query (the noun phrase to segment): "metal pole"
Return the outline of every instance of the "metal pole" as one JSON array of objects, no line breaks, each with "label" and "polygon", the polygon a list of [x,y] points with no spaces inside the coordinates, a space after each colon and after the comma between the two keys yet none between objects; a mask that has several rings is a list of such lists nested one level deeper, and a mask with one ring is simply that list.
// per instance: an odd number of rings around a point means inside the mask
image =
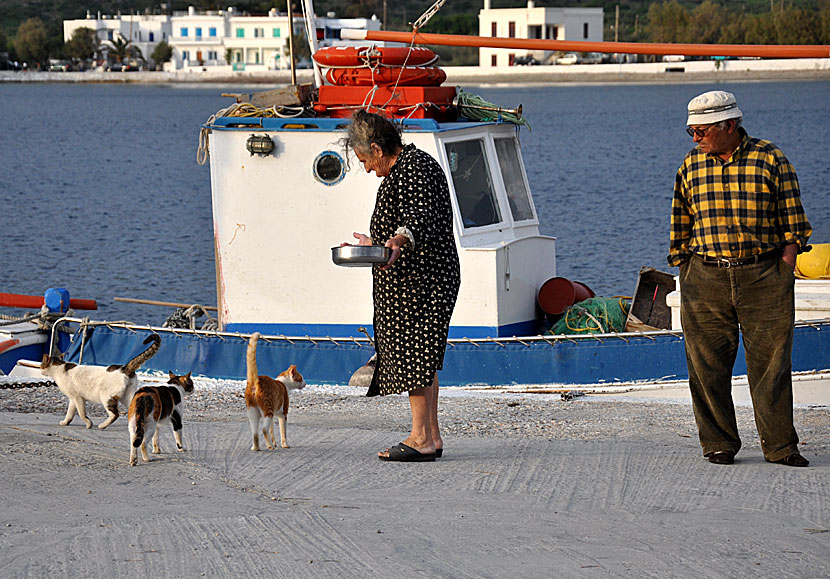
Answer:
[{"label": "metal pole", "polygon": [[293,11],[291,1],[287,0],[288,23],[289,29],[289,51],[290,59],[291,81],[291,85],[296,85],[296,69],[293,42],[294,29],[293,28],[293,17],[292,13]]}]

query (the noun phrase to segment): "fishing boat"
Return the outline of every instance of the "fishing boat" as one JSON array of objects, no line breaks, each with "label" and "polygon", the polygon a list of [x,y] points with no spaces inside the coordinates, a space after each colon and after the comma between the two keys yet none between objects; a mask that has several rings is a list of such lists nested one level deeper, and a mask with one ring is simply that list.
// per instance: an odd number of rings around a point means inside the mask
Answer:
[{"label": "fishing boat", "polygon": [[[119,364],[135,356],[148,332],[162,335],[161,349],[143,368],[227,379],[245,379],[245,348],[251,332],[260,332],[259,367],[273,374],[295,363],[310,383],[346,384],[373,356],[371,278],[368,267],[340,267],[331,258],[333,248],[352,239],[352,232],[367,230],[380,180],[364,172],[339,146],[354,110],[363,109],[393,117],[402,125],[403,139],[434,157],[445,170],[451,194],[462,281],[440,378],[442,386],[505,386],[531,388],[580,385],[650,384],[688,379],[682,330],[671,314],[679,305],[673,276],[652,280],[641,275],[625,329],[616,332],[600,326],[590,333],[550,334],[551,317],[563,313],[546,311],[539,294],[543,287],[555,287],[565,309],[577,304],[579,283],[556,276],[556,238],[540,235],[539,222],[523,161],[519,135],[528,125],[519,106],[510,108],[487,102],[455,86],[447,86],[431,55],[415,44],[464,43],[416,31],[409,33],[344,31],[342,36],[364,40],[368,46],[351,52],[315,51],[315,85],[296,85],[255,94],[233,94],[236,101],[214,115],[201,126],[199,160],[210,166],[218,305],[216,328],[166,327],[94,321],[67,314],[56,321],[51,337],[40,342],[40,352],[59,350],[70,361],[88,364]],[[793,372],[822,372],[830,369],[830,289],[825,294],[821,280],[809,280],[808,285],[798,282]],[[704,54],[700,45],[655,46],[555,41],[541,41],[551,50],[625,53]],[[767,55],[768,47],[720,47],[708,49],[714,54]],[[487,38],[477,44],[499,47],[516,44],[517,39]],[[641,292],[649,315],[637,319],[637,303]],[[734,374],[747,374],[741,351]],[[666,320],[655,326],[648,322],[660,310]],[[384,54],[383,41],[404,43]],[[794,57],[805,52],[780,46]]]}]

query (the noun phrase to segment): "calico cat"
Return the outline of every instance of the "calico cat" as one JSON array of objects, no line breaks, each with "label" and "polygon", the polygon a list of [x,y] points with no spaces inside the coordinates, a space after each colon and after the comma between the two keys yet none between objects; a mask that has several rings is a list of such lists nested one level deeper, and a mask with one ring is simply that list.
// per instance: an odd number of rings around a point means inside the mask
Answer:
[{"label": "calico cat", "polygon": [[286,440],[286,421],[289,405],[288,390],[302,389],[305,385],[302,375],[297,371],[296,366],[292,365],[275,379],[257,373],[256,352],[257,344],[260,334],[255,332],[250,338],[247,350],[247,384],[245,392],[245,399],[252,435],[253,442],[251,451],[259,451],[259,432],[263,435],[267,448],[272,449],[276,446],[273,429],[273,419],[276,412],[279,423],[282,448],[288,448]]},{"label": "calico cat", "polygon": [[100,402],[105,408],[109,417],[97,427],[103,430],[119,417],[118,405],[119,401],[127,408],[137,387],[136,371],[159,350],[161,339],[157,334],[152,334],[143,341],[145,345],[152,342],[147,349],[124,365],[97,366],[66,363],[61,358],[44,355],[41,364],[41,374],[52,378],[70,401],[64,420],[59,423],[63,426],[69,425],[77,412],[88,429],[94,425],[86,416],[86,402]]},{"label": "calico cat", "polygon": [[146,450],[145,439],[152,433],[153,454],[159,454],[159,426],[166,422],[171,423],[178,451],[184,451],[181,434],[182,426],[182,399],[192,393],[194,388],[190,373],[179,376],[169,371],[169,380],[165,386],[146,386],[138,389],[129,406],[128,421],[130,436],[130,465],[137,465],[137,448],[141,448],[143,461],[149,462],[150,458]]}]

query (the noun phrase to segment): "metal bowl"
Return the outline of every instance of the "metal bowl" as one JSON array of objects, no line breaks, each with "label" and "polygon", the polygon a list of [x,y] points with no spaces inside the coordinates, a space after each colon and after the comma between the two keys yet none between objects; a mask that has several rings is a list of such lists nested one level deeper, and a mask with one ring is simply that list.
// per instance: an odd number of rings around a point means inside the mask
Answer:
[{"label": "metal bowl", "polygon": [[345,245],[331,248],[332,252],[332,260],[337,265],[349,267],[366,267],[376,264],[383,264],[387,262],[391,255],[391,249],[387,247],[378,245]]}]

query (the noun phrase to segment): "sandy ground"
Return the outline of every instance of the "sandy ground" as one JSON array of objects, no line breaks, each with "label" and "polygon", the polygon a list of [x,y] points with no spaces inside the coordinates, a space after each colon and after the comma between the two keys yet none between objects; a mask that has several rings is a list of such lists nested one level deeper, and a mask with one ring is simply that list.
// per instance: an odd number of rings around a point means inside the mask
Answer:
[{"label": "sandy ground", "polygon": [[[0,577],[480,577],[829,577],[830,565],[830,406],[799,404],[794,413],[810,468],[796,469],[763,462],[748,405],[737,406],[745,446],[734,466],[714,466],[700,456],[690,405],[684,401],[583,397],[567,403],[553,397],[466,395],[441,397],[441,417],[445,433],[445,456],[434,463],[397,464],[378,461],[376,451],[403,439],[408,415],[405,397],[368,399],[348,389],[311,387],[293,396],[288,428],[289,449],[253,452],[238,386],[209,391],[197,385],[197,392],[186,402],[185,453],[175,453],[171,432],[162,432],[162,451],[151,463],[129,467],[127,423],[122,417],[105,431],[85,429],[78,419],[65,428],[58,425],[65,403],[57,390],[0,391],[0,482],[5,492],[0,531]],[[96,425],[103,415],[98,407],[91,414]]]}]

